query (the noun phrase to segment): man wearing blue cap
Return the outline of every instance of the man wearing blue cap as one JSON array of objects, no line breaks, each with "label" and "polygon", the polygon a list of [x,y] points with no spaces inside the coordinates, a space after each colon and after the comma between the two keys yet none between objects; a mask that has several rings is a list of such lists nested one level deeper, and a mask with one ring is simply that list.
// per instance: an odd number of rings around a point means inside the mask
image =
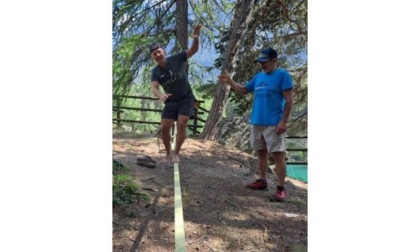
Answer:
[{"label": "man wearing blue cap", "polygon": [[279,183],[274,198],[278,201],[284,201],[287,195],[285,186],[286,168],[285,156],[286,146],[286,137],[285,139],[286,125],[292,109],[293,99],[292,88],[293,90],[293,82],[291,76],[287,71],[276,66],[278,54],[273,48],[263,48],[255,62],[259,62],[262,72],[257,73],[251,80],[244,85],[241,85],[233,81],[229,74],[225,73],[218,76],[219,81],[223,82],[229,85],[233,90],[242,95],[252,92],[254,92],[254,101],[250,119],[251,127],[251,131],[250,140],[252,148],[257,152],[258,158],[259,178],[245,187],[256,190],[267,190],[266,171],[269,152],[275,160],[275,169]]},{"label": "man wearing blue cap", "polygon": [[[165,51],[159,43],[154,43],[150,45],[150,55],[157,64],[157,66],[151,70],[151,88],[154,95],[165,104],[161,117],[161,128],[162,140],[164,144],[166,152],[165,163],[169,161],[171,157],[170,134],[170,130],[175,121],[177,121],[177,131],[175,149],[172,158],[172,162],[177,163],[180,161],[179,154],[182,144],[186,138],[186,133],[187,123],[190,117],[193,113],[195,99],[186,73],[185,64],[189,58],[195,54],[199,48],[199,37],[201,26],[200,24],[194,28],[192,36],[193,40],[191,47],[184,51],[171,56],[167,57]],[[160,86],[163,87],[164,92],[161,93]]]}]

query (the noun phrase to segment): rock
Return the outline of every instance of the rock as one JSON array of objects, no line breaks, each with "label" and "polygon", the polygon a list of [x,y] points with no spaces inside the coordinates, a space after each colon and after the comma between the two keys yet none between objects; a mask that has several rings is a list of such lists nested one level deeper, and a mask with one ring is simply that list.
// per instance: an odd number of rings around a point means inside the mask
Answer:
[{"label": "rock", "polygon": [[250,145],[250,133],[249,116],[246,115],[241,117],[231,117],[223,118],[220,123],[219,130],[215,137],[216,141],[227,146],[234,147],[240,150],[248,153],[252,153],[252,149]]}]

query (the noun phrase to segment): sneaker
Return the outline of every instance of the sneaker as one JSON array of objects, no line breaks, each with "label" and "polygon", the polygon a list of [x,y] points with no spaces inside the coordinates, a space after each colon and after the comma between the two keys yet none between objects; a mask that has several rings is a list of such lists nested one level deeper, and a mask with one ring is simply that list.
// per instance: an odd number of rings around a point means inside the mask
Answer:
[{"label": "sneaker", "polygon": [[267,181],[264,179],[258,179],[254,182],[246,185],[247,188],[250,188],[256,190],[266,190],[267,188]]},{"label": "sneaker", "polygon": [[139,162],[143,161],[148,162],[150,162],[156,164],[156,161],[152,159],[149,155],[147,155],[143,157],[138,157],[137,160]]},{"label": "sneaker", "polygon": [[287,196],[287,194],[286,189],[283,187],[277,186],[277,190],[274,196],[274,199],[277,201],[284,202]]},{"label": "sneaker", "polygon": [[137,161],[137,165],[143,166],[149,168],[156,168],[156,164],[150,161],[144,160],[140,160],[142,159],[138,160]]}]

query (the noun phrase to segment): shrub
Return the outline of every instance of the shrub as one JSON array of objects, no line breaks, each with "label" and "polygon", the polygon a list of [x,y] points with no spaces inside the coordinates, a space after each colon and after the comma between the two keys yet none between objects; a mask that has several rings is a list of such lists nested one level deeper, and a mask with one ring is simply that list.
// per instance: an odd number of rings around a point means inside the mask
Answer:
[{"label": "shrub", "polygon": [[118,174],[113,176],[113,205],[117,205],[122,207],[126,207],[131,204],[135,203],[138,199],[139,200],[147,201],[149,198],[147,194],[141,193],[140,194],[138,186],[135,182],[133,177],[129,175],[123,174]]},{"label": "shrub", "polygon": [[129,170],[130,169],[121,163],[115,160],[113,160],[113,162],[112,171],[114,175],[116,174],[120,174],[127,173]]}]

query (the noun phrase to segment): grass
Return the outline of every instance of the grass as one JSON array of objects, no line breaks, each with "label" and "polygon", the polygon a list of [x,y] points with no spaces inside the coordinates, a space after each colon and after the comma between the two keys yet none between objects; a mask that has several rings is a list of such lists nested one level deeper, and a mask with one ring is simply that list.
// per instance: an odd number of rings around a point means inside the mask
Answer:
[{"label": "grass", "polygon": [[141,138],[142,134],[142,133],[135,132],[131,131],[127,131],[115,129],[113,129],[113,138],[129,138],[127,139],[136,138]]},{"label": "grass", "polygon": [[113,160],[113,166],[112,166],[113,168],[112,173],[113,171],[113,175],[121,174],[125,174],[129,172],[129,168],[127,167],[123,164],[115,160]]},{"label": "grass", "polygon": [[292,247],[292,248],[291,252],[307,252],[308,250],[306,245],[299,244],[297,245]]},{"label": "grass", "polygon": [[302,199],[299,197],[290,197],[288,200],[289,202],[294,204],[297,205],[305,206],[306,204],[306,202]]},{"label": "grass", "polygon": [[148,201],[150,197],[147,194],[140,191],[139,186],[131,175],[128,174],[129,168],[122,164],[114,160],[113,161],[113,205],[119,206],[124,208],[140,200],[143,201]]}]

